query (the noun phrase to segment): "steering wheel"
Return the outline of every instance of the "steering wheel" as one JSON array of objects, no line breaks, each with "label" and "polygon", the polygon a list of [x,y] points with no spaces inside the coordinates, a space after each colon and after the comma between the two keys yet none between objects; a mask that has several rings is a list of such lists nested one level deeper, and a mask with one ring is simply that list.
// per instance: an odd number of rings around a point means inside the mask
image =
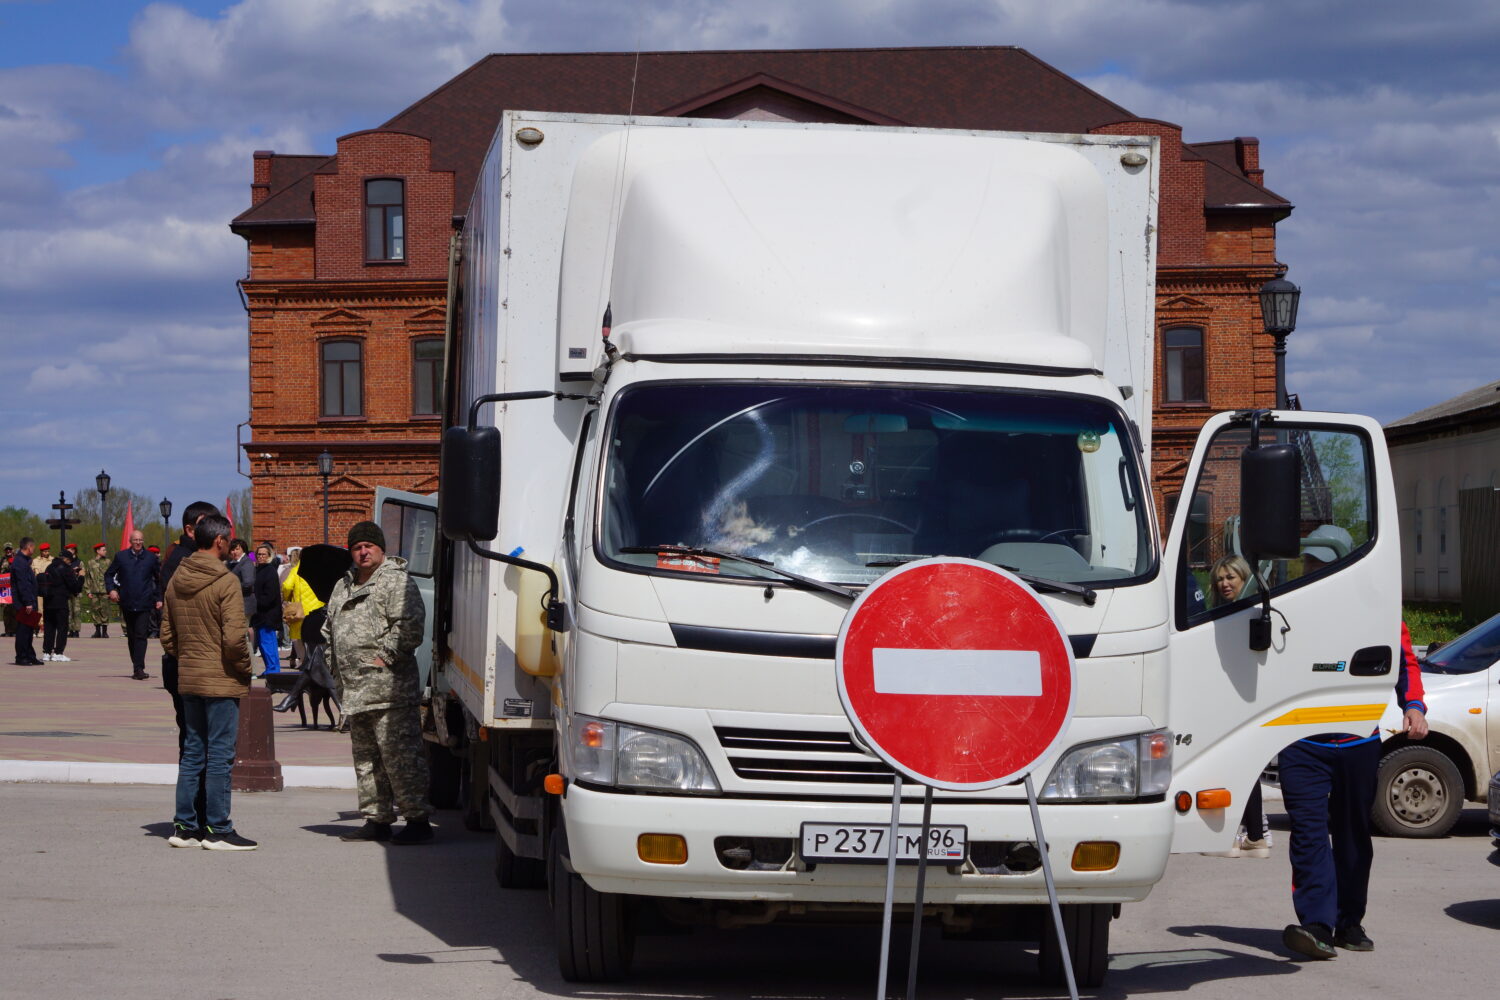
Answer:
[{"label": "steering wheel", "polygon": [[881,515],[857,512],[849,512],[826,515],[795,527],[795,533],[800,533],[809,529],[814,526],[833,520],[849,518],[859,518],[884,522],[898,527],[908,534],[916,534],[916,529],[906,525],[892,518]]},{"label": "steering wheel", "polygon": [[1082,534],[1085,529],[1072,527],[1048,531],[1035,528],[1015,528],[1005,529],[995,532],[983,539],[979,546],[979,551],[983,551],[993,545],[1008,541],[1024,541],[1047,542],[1060,536]]}]

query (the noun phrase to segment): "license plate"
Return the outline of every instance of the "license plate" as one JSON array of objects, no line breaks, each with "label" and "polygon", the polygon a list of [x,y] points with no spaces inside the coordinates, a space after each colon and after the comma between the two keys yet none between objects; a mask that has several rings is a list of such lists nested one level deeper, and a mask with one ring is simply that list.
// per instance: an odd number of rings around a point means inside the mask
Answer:
[{"label": "license plate", "polygon": [[[886,861],[889,857],[890,828],[888,824],[868,824],[803,823],[801,829],[801,857],[808,861]],[[962,862],[966,856],[967,838],[966,826],[957,825],[933,825],[928,829],[927,856],[930,862],[949,864]],[[898,862],[916,862],[921,855],[922,829],[921,824],[904,824],[899,827],[896,856]]]}]

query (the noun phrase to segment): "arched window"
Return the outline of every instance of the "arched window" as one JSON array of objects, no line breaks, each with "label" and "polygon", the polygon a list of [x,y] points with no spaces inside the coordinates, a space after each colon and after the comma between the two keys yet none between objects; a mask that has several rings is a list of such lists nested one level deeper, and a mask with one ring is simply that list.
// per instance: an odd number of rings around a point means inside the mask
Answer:
[{"label": "arched window", "polygon": [[1163,401],[1167,403],[1206,403],[1204,353],[1204,331],[1196,327],[1173,327],[1163,331],[1164,395]]},{"label": "arched window", "polygon": [[444,345],[443,338],[434,336],[417,338],[412,341],[412,412],[414,416],[436,416],[441,412]]},{"label": "arched window", "polygon": [[357,340],[329,340],[321,344],[321,415],[325,417],[363,417],[362,396],[362,343]]},{"label": "arched window", "polygon": [[368,261],[404,261],[405,226],[404,221],[404,181],[397,179],[374,179],[365,182],[365,256]]}]

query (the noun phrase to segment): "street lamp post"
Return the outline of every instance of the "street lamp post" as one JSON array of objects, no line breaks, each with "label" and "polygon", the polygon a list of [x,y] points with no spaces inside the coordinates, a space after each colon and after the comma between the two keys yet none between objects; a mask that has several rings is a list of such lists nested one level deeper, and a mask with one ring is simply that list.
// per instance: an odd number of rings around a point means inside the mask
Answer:
[{"label": "street lamp post", "polygon": [[166,547],[169,543],[170,527],[170,518],[172,513],[173,505],[169,499],[163,498],[159,505],[159,511],[163,520],[164,530],[163,553],[165,553]]},{"label": "street lamp post", "polygon": [[1300,295],[1300,288],[1285,278],[1283,274],[1264,284],[1259,293],[1265,332],[1274,338],[1276,409],[1284,409],[1287,404],[1285,370],[1286,338],[1295,329]]},{"label": "street lamp post", "polygon": [[333,471],[333,456],[326,449],[319,454],[317,461],[318,474],[323,478],[323,543],[328,545],[329,539],[329,479]]},{"label": "street lamp post", "polygon": [[106,508],[107,495],[110,491],[111,477],[102,468],[100,472],[96,477],[96,489],[100,497],[101,542],[107,546],[108,540]]}]

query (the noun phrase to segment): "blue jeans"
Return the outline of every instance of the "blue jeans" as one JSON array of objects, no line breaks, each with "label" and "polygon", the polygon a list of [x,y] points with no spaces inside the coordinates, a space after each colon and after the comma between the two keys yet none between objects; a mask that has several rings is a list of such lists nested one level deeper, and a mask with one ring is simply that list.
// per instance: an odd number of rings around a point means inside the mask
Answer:
[{"label": "blue jeans", "polygon": [[198,821],[195,803],[201,775],[205,797],[205,820],[208,827],[217,834],[233,832],[230,816],[231,776],[235,755],[239,715],[239,699],[182,694],[185,734],[177,779],[174,823],[191,829],[196,828]]},{"label": "blue jeans", "polygon": [[280,673],[279,654],[279,634],[277,629],[258,627],[256,633],[259,650],[265,663],[265,673],[271,674]]}]

